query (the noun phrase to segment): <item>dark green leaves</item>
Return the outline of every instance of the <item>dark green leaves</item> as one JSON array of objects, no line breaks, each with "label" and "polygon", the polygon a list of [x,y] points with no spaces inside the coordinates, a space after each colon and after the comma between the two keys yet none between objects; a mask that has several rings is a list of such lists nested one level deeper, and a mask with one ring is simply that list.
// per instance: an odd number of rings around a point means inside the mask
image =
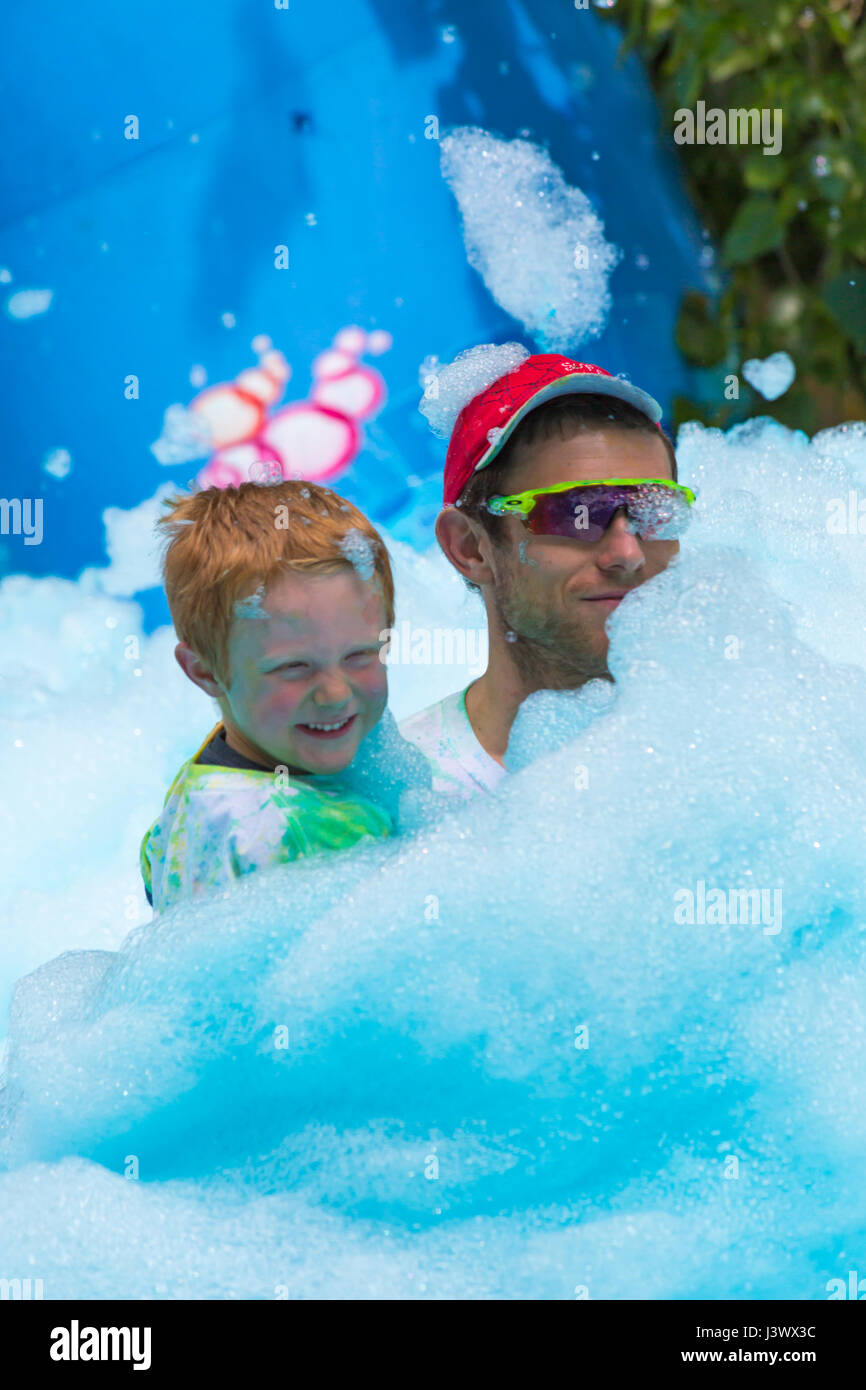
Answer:
[{"label": "dark green leaves", "polygon": [[783,239],[784,229],[776,202],[772,197],[762,194],[752,194],[741,204],[723,242],[723,261],[731,267],[751,260],[780,245]]}]

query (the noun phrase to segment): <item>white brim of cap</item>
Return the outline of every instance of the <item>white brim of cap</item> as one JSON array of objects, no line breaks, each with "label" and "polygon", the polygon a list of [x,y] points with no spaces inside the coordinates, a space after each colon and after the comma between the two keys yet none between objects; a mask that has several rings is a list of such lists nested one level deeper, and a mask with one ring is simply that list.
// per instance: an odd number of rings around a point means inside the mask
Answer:
[{"label": "white brim of cap", "polygon": [[601,376],[590,373],[574,373],[559,378],[542,388],[527,400],[514,414],[497,438],[482,456],[474,471],[479,471],[495,458],[522,419],[532,411],[548,401],[557,397],[570,394],[596,394],[607,395],[629,403],[645,415],[655,425],[661,421],[663,412],[658,402],[647,393],[620,378]]}]

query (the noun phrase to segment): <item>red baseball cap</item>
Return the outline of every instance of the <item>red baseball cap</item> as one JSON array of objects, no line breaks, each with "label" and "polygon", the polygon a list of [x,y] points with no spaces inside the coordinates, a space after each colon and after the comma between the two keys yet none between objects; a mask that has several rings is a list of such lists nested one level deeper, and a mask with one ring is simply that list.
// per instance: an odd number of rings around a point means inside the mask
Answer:
[{"label": "red baseball cap", "polygon": [[637,407],[653,424],[659,424],[663,412],[657,401],[645,392],[595,365],[578,362],[558,354],[537,354],[529,356],[470,400],[458,416],[452,431],[447,452],[444,476],[444,503],[448,505],[456,502],[474,472],[484,467],[494,459],[522,419],[534,409],[555,397],[568,394],[593,393],[615,397]]}]

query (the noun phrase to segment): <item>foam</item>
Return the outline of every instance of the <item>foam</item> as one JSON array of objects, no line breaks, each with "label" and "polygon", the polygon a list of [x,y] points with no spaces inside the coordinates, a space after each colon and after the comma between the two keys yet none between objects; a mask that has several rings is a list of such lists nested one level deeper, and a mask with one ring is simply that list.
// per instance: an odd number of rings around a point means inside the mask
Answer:
[{"label": "foam", "polygon": [[8,299],[6,303],[6,310],[11,319],[22,320],[42,315],[50,309],[54,295],[54,291],[50,289],[29,289],[15,292]]},{"label": "foam", "polygon": [[458,127],[441,140],[441,167],[459,205],[468,260],[482,277],[494,300],[523,326],[543,350],[574,352],[581,343],[600,334],[610,309],[609,278],[622,253],[605,239],[602,221],[581,189],[569,186],[545,150],[524,139],[504,140],[476,127]]},{"label": "foam", "polygon": [[[11,736],[26,740],[0,844],[11,897],[5,977],[40,967],[19,985],[10,1022],[2,1143],[0,1272],[44,1278],[46,1297],[826,1298],[828,1280],[856,1266],[866,1225],[864,960],[866,768],[863,534],[828,530],[829,504],[865,487],[866,426],[823,432],[812,442],[767,420],[724,434],[690,425],[680,437],[681,476],[700,496],[679,560],[610,617],[612,683],[595,681],[578,692],[540,692],[522,706],[509,747],[510,776],[499,793],[433,817],[417,764],[405,761],[385,720],[356,768],[408,811],[395,838],[243,880],[232,893],[174,910],[124,936],[122,880],[173,771],[201,735],[205,697],[171,673],[171,634],[142,639],[141,679],[126,670],[111,634],[133,630],[137,605],[55,580],[5,580],[1,702]],[[705,886],[782,892],[781,931],[753,922],[676,921],[677,893]],[[404,615],[416,624],[471,614],[432,556],[414,558],[390,541]],[[455,671],[396,667],[390,673],[405,705],[423,705]]]},{"label": "foam", "polygon": [[434,358],[428,358],[422,366],[420,374],[424,392],[419,408],[435,434],[443,439],[449,436],[459,414],[468,403],[500,377],[516,367],[530,355],[527,349],[520,343],[509,343],[504,345],[485,344],[461,351],[451,363],[443,366]]},{"label": "foam", "polygon": [[236,601],[234,607],[233,612],[235,619],[244,620],[267,620],[269,615],[264,607],[265,589],[264,584],[260,584],[253,593]]},{"label": "foam", "polygon": [[44,455],[42,462],[43,471],[59,479],[67,477],[72,470],[72,458],[68,450],[61,448],[51,450]]},{"label": "foam", "polygon": [[752,358],[743,363],[743,375],[749,384],[767,400],[775,400],[787,391],[795,379],[796,371],[793,361],[787,352],[779,351],[763,359]]},{"label": "foam", "polygon": [[352,528],[341,538],[338,547],[360,578],[366,582],[373,578],[375,567],[375,554],[370,538],[356,528]]},{"label": "foam", "polygon": [[178,402],[169,406],[164,413],[163,425],[160,437],[151,446],[151,451],[159,463],[165,466],[171,466],[201,458],[208,454],[213,446],[210,427],[202,412],[191,410]]}]

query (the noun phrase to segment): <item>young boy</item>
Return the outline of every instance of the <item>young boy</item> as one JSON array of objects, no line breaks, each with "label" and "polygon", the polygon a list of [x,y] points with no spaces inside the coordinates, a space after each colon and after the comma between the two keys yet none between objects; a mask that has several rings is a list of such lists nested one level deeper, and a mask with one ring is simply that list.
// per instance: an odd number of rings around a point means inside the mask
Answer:
[{"label": "young boy", "polygon": [[157,523],[169,539],[162,566],[168,603],[179,640],[174,655],[187,677],[218,702],[222,718],[194,756],[183,765],[169,790],[162,814],[142,840],[141,864],[147,895],[157,913],[188,897],[223,887],[242,875],[319,851],[345,848],[366,837],[386,837],[393,827],[389,813],[341,784],[339,777],[383,714],[387,700],[387,669],[380,657],[380,633],[393,625],[394,583],[385,545],[363,513],[328,489],[308,482],[287,481],[204,490],[169,500],[170,513]]}]

